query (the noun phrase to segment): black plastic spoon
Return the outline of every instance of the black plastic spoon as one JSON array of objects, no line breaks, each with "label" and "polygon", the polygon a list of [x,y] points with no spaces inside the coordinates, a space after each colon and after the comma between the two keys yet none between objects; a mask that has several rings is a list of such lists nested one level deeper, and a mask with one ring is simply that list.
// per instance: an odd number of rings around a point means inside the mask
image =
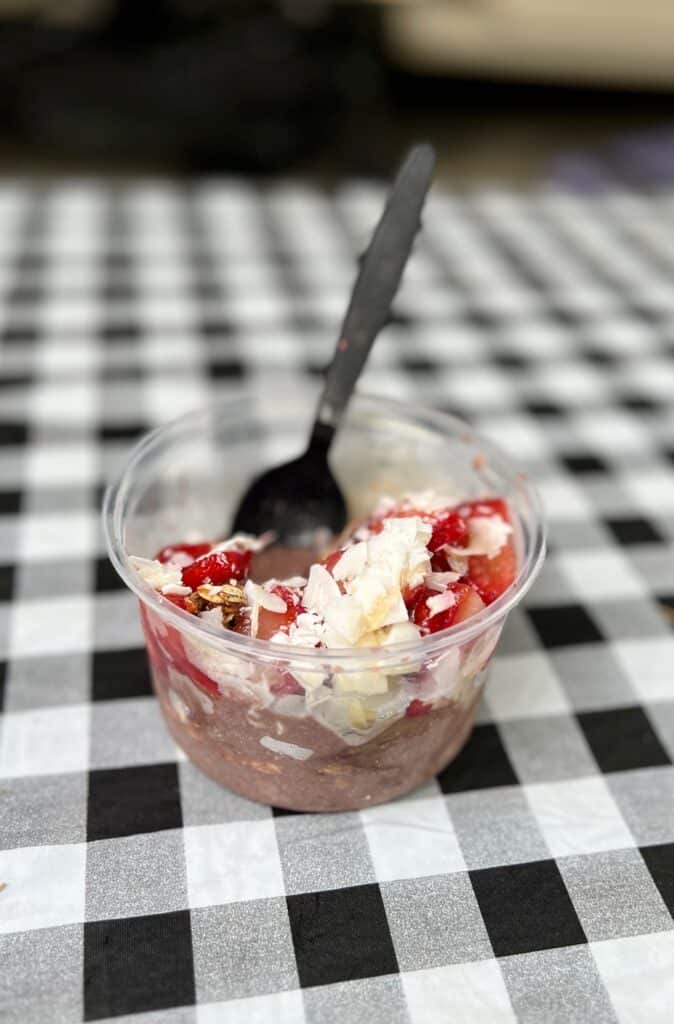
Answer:
[{"label": "black plastic spoon", "polygon": [[242,499],[233,520],[232,531],[256,534],[272,530],[276,537],[273,546],[257,558],[256,576],[302,572],[325,541],[344,530],[347,515],[345,499],[330,469],[327,458],[330,446],[369,352],[379,332],[386,322],[420,223],[420,214],[431,182],[436,154],[429,144],[415,146],[408,154],[397,176],[383,213],[362,261],[319,403],[307,449],[299,458],[266,471],[253,482]]}]

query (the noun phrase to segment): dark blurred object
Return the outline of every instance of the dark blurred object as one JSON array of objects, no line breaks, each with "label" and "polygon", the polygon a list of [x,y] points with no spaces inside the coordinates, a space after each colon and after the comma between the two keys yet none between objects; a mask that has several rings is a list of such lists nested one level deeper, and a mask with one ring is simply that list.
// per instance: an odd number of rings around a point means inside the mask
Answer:
[{"label": "dark blurred object", "polygon": [[[363,11],[335,13],[328,4],[291,2],[284,5],[220,0],[119,0],[107,4],[83,3],[79,32],[73,17],[66,26],[34,21],[33,25],[4,23],[0,45],[0,77],[5,100],[0,113],[25,142],[66,155],[178,161],[197,169],[278,170],[315,151],[335,132],[347,100],[352,68],[365,78],[377,76],[375,62],[358,59],[364,52]],[[369,82],[361,81],[364,95],[372,90]]]}]

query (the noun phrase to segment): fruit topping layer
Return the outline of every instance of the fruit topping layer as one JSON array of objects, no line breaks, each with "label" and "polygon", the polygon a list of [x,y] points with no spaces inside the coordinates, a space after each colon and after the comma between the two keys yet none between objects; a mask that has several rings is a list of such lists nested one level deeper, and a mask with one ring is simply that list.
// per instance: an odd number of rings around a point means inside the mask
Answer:
[{"label": "fruit topping layer", "polygon": [[311,566],[308,576],[254,583],[249,575],[254,554],[263,549],[270,540],[239,534],[221,543],[178,543],[162,548],[153,560],[132,557],[130,562],[145,582],[181,609],[236,632],[273,643],[308,648],[377,647],[409,641],[453,627],[492,603],[513,583],[518,568],[508,504],[498,496],[455,502],[429,492],[398,499],[382,498],[370,518],[352,526],[339,548]]}]

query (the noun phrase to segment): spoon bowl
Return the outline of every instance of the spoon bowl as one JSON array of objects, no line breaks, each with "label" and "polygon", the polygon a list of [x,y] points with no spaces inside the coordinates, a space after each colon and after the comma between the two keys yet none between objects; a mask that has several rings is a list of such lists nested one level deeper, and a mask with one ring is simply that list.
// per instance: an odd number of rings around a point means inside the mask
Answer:
[{"label": "spoon bowl", "polygon": [[[435,151],[426,144],[414,147],[407,156],[397,176],[383,213],[362,260],[318,407],[307,450],[297,459],[267,471],[255,479],[243,497],[233,520],[233,531],[258,535],[271,531],[274,539],[262,566],[262,555],[254,561],[253,572],[258,577],[304,574],[315,557],[346,524],[346,502],[328,464],[329,449],[363,366],[379,332],[386,322],[420,223],[420,214],[430,185],[435,162]],[[275,571],[268,573],[270,564]]]}]

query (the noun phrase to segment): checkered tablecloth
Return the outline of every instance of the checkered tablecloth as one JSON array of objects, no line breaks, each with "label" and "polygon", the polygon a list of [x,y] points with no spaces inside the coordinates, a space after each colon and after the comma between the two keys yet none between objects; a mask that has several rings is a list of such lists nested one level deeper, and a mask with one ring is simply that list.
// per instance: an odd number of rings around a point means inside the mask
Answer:
[{"label": "checkered tablecloth", "polygon": [[623,193],[584,201],[549,192],[523,199],[497,190],[465,198],[435,195],[391,324],[374,351],[363,386],[458,412],[518,456],[538,479],[549,516],[552,548],[538,585],[508,622],[476,732],[457,762],[421,791],[386,807],[335,816],[278,813],[215,787],[174,749],[151,693],[134,600],[120,585],[104,554],[98,520],[101,487],[141,431],[220,395],[311,381],[327,362],[359,252],[378,213],[383,192],[355,182],[329,196],[295,182],[259,189],[232,180],[180,189],[155,182],[115,189],[77,181],[43,190],[5,184],[0,189],[0,642],[3,652],[0,694],[0,1021],[27,1024],[113,1019],[141,1024],[342,1024],[670,1022],[674,1019],[674,404],[674,194],[651,198]]}]

